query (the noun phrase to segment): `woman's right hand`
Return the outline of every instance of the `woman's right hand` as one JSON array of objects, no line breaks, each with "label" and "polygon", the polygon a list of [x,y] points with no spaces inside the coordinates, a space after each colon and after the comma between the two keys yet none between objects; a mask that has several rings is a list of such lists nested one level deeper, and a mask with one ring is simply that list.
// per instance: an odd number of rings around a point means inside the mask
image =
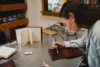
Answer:
[{"label": "woman's right hand", "polygon": [[57,42],[53,41],[52,44],[53,47],[57,44],[60,46],[64,47],[65,46],[64,43]]}]

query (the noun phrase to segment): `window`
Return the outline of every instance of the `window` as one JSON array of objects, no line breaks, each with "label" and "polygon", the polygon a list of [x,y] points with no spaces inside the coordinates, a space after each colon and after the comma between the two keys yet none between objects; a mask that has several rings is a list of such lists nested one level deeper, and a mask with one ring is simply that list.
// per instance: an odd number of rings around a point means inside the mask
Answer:
[{"label": "window", "polygon": [[100,8],[100,1],[98,0],[42,0],[42,15],[55,16],[59,16],[59,12],[63,4],[64,3],[70,1],[79,1],[85,3],[83,4],[88,4],[93,7]]},{"label": "window", "polygon": [[63,4],[64,3],[63,0],[48,0],[48,11],[57,12],[59,12],[61,8],[61,7]]}]

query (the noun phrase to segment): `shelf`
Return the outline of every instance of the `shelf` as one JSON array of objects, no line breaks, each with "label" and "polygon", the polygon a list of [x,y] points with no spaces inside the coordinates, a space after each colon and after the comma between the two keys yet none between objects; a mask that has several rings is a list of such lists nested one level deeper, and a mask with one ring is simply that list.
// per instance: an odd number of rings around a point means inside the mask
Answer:
[{"label": "shelf", "polygon": [[53,12],[41,11],[42,15],[50,16],[54,16],[59,17],[59,12]]},{"label": "shelf", "polygon": [[12,28],[26,24],[28,24],[28,19],[26,18],[24,19],[22,19],[11,22],[4,23],[0,24],[0,31],[2,31]]},{"label": "shelf", "polygon": [[27,4],[25,3],[21,3],[19,4],[10,4],[4,5],[0,5],[0,11],[5,11],[18,10],[23,9],[27,9]]}]

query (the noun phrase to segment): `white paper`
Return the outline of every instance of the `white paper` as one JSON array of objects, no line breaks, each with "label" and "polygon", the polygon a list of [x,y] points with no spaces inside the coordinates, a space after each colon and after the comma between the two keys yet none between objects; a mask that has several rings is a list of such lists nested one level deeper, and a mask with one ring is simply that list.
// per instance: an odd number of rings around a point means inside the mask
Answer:
[{"label": "white paper", "polygon": [[29,30],[33,33],[31,34],[32,36],[33,41],[40,42],[41,42],[41,35],[42,37],[41,32],[41,28],[29,28]]},{"label": "white paper", "polygon": [[7,46],[1,46],[0,49],[0,56],[4,58],[8,58],[9,57],[18,50],[14,49],[16,48],[5,47]]},{"label": "white paper", "polygon": [[28,28],[17,29],[16,31],[16,35],[18,44],[24,46],[25,46],[29,41],[32,46],[33,44],[33,42],[41,42],[41,38],[42,34],[40,33],[42,32],[41,29],[42,31],[41,27],[34,28],[36,27],[31,28],[27,27]]},{"label": "white paper", "polygon": [[29,35],[30,43],[33,47],[33,41],[32,32],[29,28]]},{"label": "white paper", "polygon": [[22,29],[21,36],[21,45],[24,46],[29,42],[29,30],[27,29],[23,30]]},{"label": "white paper", "polygon": [[27,28],[23,28],[21,29],[16,29],[16,36],[18,44],[21,44],[21,34],[23,30],[27,30]]},{"label": "white paper", "polygon": [[43,65],[41,66],[45,67],[49,67],[49,65],[44,62],[43,61]]}]

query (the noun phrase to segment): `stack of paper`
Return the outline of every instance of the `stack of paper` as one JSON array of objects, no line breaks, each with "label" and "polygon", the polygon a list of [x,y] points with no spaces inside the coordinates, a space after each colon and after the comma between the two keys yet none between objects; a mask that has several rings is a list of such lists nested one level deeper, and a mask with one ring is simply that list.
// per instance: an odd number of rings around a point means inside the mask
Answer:
[{"label": "stack of paper", "polygon": [[0,49],[0,57],[7,58],[9,57],[17,51],[15,48],[5,47],[7,46],[1,46]]}]

